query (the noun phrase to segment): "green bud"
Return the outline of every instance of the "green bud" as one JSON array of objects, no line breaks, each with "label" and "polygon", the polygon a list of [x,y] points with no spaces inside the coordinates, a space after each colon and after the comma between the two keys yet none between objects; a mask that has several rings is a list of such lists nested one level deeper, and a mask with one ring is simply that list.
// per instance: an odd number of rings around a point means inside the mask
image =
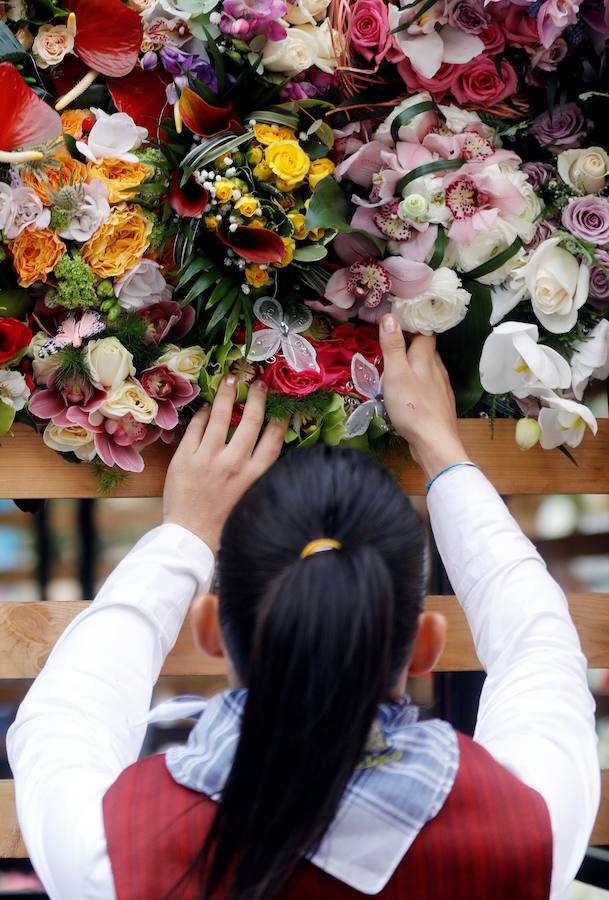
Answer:
[{"label": "green bud", "polygon": [[109,322],[114,322],[119,318],[121,313],[121,309],[120,305],[114,305],[108,313],[107,317]]},{"label": "green bud", "polygon": [[520,449],[524,451],[529,450],[538,443],[541,433],[541,428],[537,420],[526,417],[518,420],[516,427],[516,442]]},{"label": "green bud", "polygon": [[229,49],[225,51],[225,55],[231,59],[234,62],[238,64],[242,64],[243,60],[241,54],[234,50]]},{"label": "green bud", "polygon": [[116,304],[114,300],[108,299],[103,302],[100,307],[101,311],[105,313],[109,312],[110,310],[114,308]]},{"label": "green bud", "polygon": [[106,278],[99,283],[96,288],[96,292],[99,297],[113,298],[114,296],[113,284],[110,279]]}]

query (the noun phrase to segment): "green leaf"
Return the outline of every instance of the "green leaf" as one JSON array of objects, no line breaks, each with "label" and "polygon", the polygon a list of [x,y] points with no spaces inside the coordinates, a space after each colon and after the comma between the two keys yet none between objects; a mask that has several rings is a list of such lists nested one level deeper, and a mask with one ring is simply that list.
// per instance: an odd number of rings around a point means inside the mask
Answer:
[{"label": "green leaf", "polygon": [[347,200],[338,184],[333,177],[329,176],[321,180],[314,190],[305,220],[305,226],[309,231],[318,228],[331,228],[342,233],[358,233],[366,237],[382,253],[385,246],[385,242],[359,229],[353,228],[349,223],[349,210]]},{"label": "green leaf", "polygon": [[263,123],[281,125],[290,128],[294,130],[298,129],[299,123],[298,116],[285,111],[279,108],[273,107],[267,110],[255,110],[247,115],[247,121],[254,121],[257,123]]},{"label": "green leaf", "polygon": [[205,272],[196,279],[190,288],[184,299],[180,301],[180,305],[183,307],[188,305],[210,287],[217,281],[221,273],[221,269],[212,269],[211,271]]},{"label": "green leaf", "polygon": [[302,148],[312,161],[328,157],[329,147],[322,143],[315,141],[305,141],[300,143]]},{"label": "green leaf", "polygon": [[234,277],[231,275],[227,275],[220,279],[206,304],[206,310],[211,309],[223,299],[227,293],[234,285]]},{"label": "green leaf", "polygon": [[609,92],[597,91],[589,91],[579,95],[579,100],[586,101],[592,97],[596,97],[609,98]]},{"label": "green leaf", "polygon": [[205,333],[209,334],[215,327],[229,312],[238,299],[239,287],[234,284],[218,304],[213,314],[206,327]]},{"label": "green leaf", "polygon": [[456,158],[451,160],[437,160],[417,167],[413,169],[403,177],[397,185],[396,194],[401,194],[404,188],[413,181],[421,177],[431,174],[459,168],[466,162],[461,158]]},{"label": "green leaf", "polygon": [[187,266],[181,271],[177,287],[178,290],[182,288],[196,275],[201,271],[209,267],[211,262],[206,256],[197,256],[189,262]]},{"label": "green leaf", "polygon": [[438,232],[429,266],[435,270],[440,267],[443,261],[447,243],[446,230],[440,225],[438,228]]},{"label": "green leaf", "polygon": [[298,247],[295,251],[293,256],[294,260],[302,262],[314,262],[323,259],[327,256],[328,251],[325,246],[318,244],[313,244],[302,247]]},{"label": "green leaf", "polygon": [[227,321],[224,336],[224,340],[227,341],[231,338],[238,324],[243,305],[243,298],[244,296],[240,291],[239,296],[234,304],[232,311]]},{"label": "green leaf", "polygon": [[223,55],[218,48],[216,42],[206,27],[203,24],[201,27],[206,39],[206,48],[207,52],[212,58],[213,64],[216,74],[218,86],[218,94],[221,95],[223,93],[225,85],[225,65]]},{"label": "green leaf", "polygon": [[325,145],[325,149],[328,150],[332,148],[334,144],[334,134],[332,129],[326,122],[320,122],[318,128],[313,132],[321,143]]},{"label": "green leaf", "polygon": [[522,242],[520,238],[516,237],[512,244],[506,249],[492,257],[484,263],[474,269],[462,274],[469,279],[479,279],[495,271],[500,268],[514,256],[519,251],[522,246]]},{"label": "green leaf", "polygon": [[0,401],[0,434],[9,434],[15,417],[15,409],[2,401]]},{"label": "green leaf", "polygon": [[391,136],[396,144],[399,139],[399,132],[400,128],[410,123],[418,115],[428,111],[437,111],[438,107],[433,101],[423,101],[412,106],[402,111],[391,123]]},{"label": "green leaf", "polygon": [[184,183],[192,173],[206,164],[220,157],[228,154],[253,138],[253,132],[249,130],[245,134],[237,136],[231,133],[224,134],[195,144],[191,151],[187,154],[182,162],[182,167],[185,172]]}]

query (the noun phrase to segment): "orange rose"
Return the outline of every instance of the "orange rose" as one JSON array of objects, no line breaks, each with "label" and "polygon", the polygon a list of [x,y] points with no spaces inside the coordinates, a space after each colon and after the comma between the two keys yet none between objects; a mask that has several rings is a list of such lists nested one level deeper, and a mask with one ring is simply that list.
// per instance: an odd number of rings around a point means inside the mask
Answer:
[{"label": "orange rose", "polygon": [[13,256],[13,265],[19,276],[19,282],[21,286],[28,287],[38,281],[46,282],[47,276],[55,267],[66,252],[66,246],[51,229],[36,229],[30,225],[15,239],[9,243],[9,248]]},{"label": "orange rose", "polygon": [[53,165],[22,170],[21,176],[25,185],[33,189],[45,206],[53,206],[53,194],[65,187],[88,180],[86,167],[80,162],[72,158],[67,152],[59,151],[55,156]]},{"label": "orange rose", "polygon": [[149,238],[154,225],[143,213],[140,206],[121,203],[112,209],[110,217],[86,243],[82,245],[81,252],[82,258],[100,278],[119,277],[138,263],[149,245]]},{"label": "orange rose", "polygon": [[67,109],[61,115],[62,131],[79,141],[83,136],[83,122],[92,115],[89,109]]},{"label": "orange rose", "polygon": [[96,162],[88,162],[87,167],[89,180],[97,178],[105,182],[108,190],[109,203],[116,203],[127,200],[131,200],[134,196],[133,192],[127,189],[137,187],[148,179],[152,172],[151,167],[143,163],[131,163],[112,158],[103,158]]}]

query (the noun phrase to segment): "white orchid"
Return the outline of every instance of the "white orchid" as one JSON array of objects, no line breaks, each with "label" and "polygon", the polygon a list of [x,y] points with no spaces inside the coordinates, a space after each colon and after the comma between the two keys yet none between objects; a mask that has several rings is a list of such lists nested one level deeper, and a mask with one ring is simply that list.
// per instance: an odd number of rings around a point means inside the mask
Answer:
[{"label": "white orchid", "polygon": [[550,392],[540,392],[540,398],[546,405],[540,410],[538,422],[541,429],[540,444],[545,449],[552,449],[565,444],[573,448],[578,446],[583,439],[587,426],[595,436],[598,429],[596,418],[588,407],[578,402],[560,397]]},{"label": "white orchid", "polygon": [[0,402],[5,404],[16,411],[23,409],[29,398],[30,392],[25,379],[21,373],[14,371],[0,370]]},{"label": "white orchid", "polygon": [[480,363],[480,376],[483,389],[492,394],[501,394],[510,392],[520,399],[540,390],[560,388],[565,389],[571,386],[571,370],[566,360],[558,353],[550,348],[538,345],[539,335],[537,326],[518,322],[506,322],[497,327],[487,339],[483,348]]},{"label": "white orchid", "polygon": [[571,361],[572,375],[572,384],[573,392],[577,400],[581,400],[586,386],[591,379],[606,379],[609,375],[609,320],[603,319],[593,328],[585,340],[578,341],[573,345],[574,351]]},{"label": "white orchid", "polygon": [[146,140],[148,133],[147,129],[136,125],[132,117],[125,113],[108,114],[100,109],[91,109],[97,120],[89,134],[88,142],[77,141],[76,145],[79,151],[88,159],[95,162],[103,158],[110,158],[117,159],[127,162],[137,162],[138,158],[132,151],[138,148]]}]

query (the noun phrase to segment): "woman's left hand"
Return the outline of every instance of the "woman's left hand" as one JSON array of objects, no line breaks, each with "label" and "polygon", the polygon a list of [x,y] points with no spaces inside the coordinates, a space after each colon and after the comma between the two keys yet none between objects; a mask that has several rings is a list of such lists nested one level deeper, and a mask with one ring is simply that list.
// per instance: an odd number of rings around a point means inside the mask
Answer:
[{"label": "woman's left hand", "polygon": [[199,536],[216,553],[225,519],[243,494],[279,457],[287,428],[288,422],[270,422],[263,431],[266,405],[267,387],[260,380],[250,387],[242,418],[229,443],[226,443],[236,397],[237,379],[230,376],[222,382],[212,406],[207,405],[197,412],[191,421],[168,469],[163,496],[163,521],[180,525]]}]

